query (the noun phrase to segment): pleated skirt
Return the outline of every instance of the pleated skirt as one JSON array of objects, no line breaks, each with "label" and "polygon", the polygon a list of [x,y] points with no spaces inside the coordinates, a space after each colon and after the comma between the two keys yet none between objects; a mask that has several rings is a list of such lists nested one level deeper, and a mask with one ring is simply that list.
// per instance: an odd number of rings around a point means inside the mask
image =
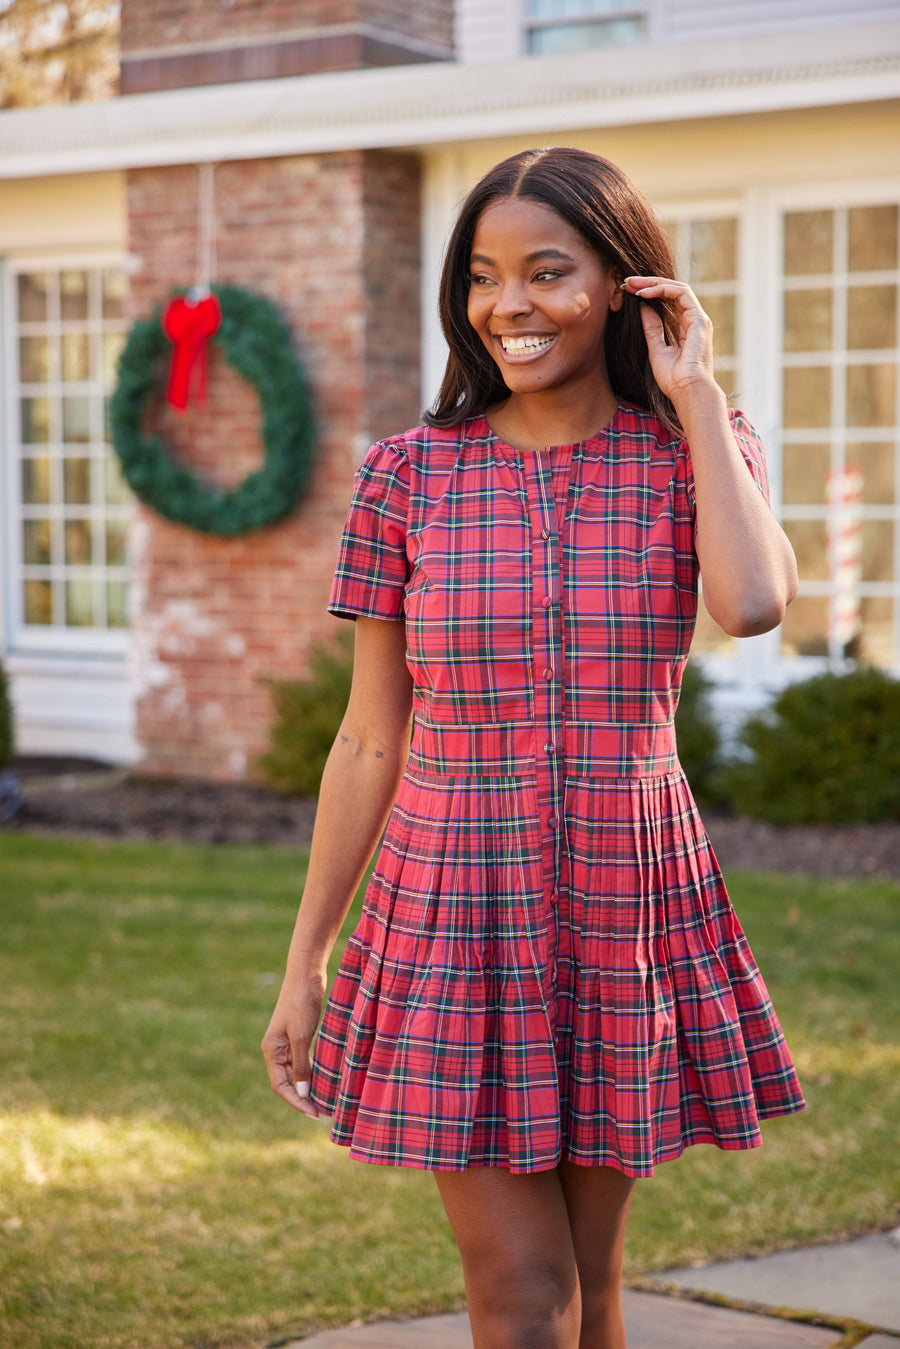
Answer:
[{"label": "pleated skirt", "polygon": [[802,1109],[804,1101],[781,1029],[681,771],[645,778],[568,778],[565,787],[553,868],[548,872],[546,836],[532,780],[526,777],[451,777],[409,770],[402,784],[356,929],[347,946],[315,1044],[311,1099],[333,1119],[333,1140],[367,1163],[447,1170],[496,1165],[520,1173],[554,1168],[564,1154],[578,1165],[607,1165],[641,1178],[694,1143],[744,1150],[761,1142],[760,1120]]}]

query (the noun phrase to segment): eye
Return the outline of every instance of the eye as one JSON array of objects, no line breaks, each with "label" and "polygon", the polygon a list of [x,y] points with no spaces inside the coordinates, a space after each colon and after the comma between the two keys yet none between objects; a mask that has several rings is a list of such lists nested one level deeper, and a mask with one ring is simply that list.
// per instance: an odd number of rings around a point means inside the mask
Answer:
[{"label": "eye", "polygon": [[473,287],[485,286],[490,284],[490,278],[482,274],[470,274],[469,279],[469,284]]},{"label": "eye", "polygon": [[534,275],[534,281],[551,281],[559,278],[561,274],[559,271],[548,269],[543,269]]}]

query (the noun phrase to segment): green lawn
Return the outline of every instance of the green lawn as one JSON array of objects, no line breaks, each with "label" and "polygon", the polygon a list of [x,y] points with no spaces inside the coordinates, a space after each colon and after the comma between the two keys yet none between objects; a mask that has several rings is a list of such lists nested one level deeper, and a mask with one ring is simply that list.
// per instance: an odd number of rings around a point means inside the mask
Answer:
[{"label": "green lawn", "polygon": [[[87,843],[5,835],[0,839],[0,1344],[23,1349],[163,1349],[263,1345],[336,1323],[461,1306],[462,1288],[454,1247],[428,1175],[360,1166],[328,1143],[324,1127],[291,1113],[270,1092],[257,1046],[276,993],[306,856],[288,849]],[[639,1187],[629,1238],[630,1276],[675,1263],[831,1237],[897,1223],[900,1177],[896,1132],[900,1109],[900,885],[877,882],[825,882],[759,874],[731,877],[732,892],[791,1039],[812,1108],[804,1115],[768,1124],[764,1149],[738,1156],[698,1147]]]}]

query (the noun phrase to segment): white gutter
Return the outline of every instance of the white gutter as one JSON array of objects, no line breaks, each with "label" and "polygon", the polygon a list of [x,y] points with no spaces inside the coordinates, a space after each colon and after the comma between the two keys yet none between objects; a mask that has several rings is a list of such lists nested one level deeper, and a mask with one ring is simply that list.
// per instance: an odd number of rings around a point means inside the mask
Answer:
[{"label": "white gutter", "polygon": [[102,102],[0,112],[0,179],[370,148],[413,147],[510,135],[554,136],[579,128],[616,126],[890,100],[900,98],[900,22],[819,29],[702,43],[600,50],[550,57],[528,57],[493,67],[439,62],[135,95]]}]

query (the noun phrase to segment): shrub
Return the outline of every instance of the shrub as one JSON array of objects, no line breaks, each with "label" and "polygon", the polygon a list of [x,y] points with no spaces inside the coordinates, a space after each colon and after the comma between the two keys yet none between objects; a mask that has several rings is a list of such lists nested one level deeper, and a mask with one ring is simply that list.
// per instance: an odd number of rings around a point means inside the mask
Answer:
[{"label": "shrub", "polygon": [[267,680],[274,704],[275,714],[269,733],[269,750],[259,759],[260,767],[268,784],[278,790],[292,795],[317,796],[323,768],[347,706],[351,683],[353,651],[352,634],[344,632],[336,642],[327,646],[319,644],[312,649],[307,676],[300,680]]},{"label": "shrub", "polygon": [[0,770],[12,759],[14,752],[14,735],[13,712],[9,692],[7,677],[0,662]]},{"label": "shrub", "polygon": [[845,675],[825,674],[785,688],[769,710],[748,720],[739,737],[753,754],[749,762],[733,764],[726,783],[737,810],[778,824],[827,823],[900,819],[900,682],[873,668],[864,668]]},{"label": "shrub", "polygon": [[695,797],[702,806],[711,807],[721,804],[721,743],[719,731],[711,710],[710,699],[711,682],[692,661],[685,668],[675,722],[679,759]]}]

